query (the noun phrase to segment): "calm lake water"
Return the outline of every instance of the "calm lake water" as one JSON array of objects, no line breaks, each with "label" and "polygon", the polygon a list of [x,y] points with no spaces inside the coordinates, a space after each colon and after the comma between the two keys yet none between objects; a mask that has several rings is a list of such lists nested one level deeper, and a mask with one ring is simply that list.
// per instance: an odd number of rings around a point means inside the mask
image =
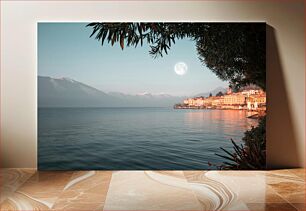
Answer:
[{"label": "calm lake water", "polygon": [[243,111],[219,110],[177,110],[170,108],[38,108],[38,164],[40,170],[54,169],[58,170],[79,169],[100,169],[119,170],[152,169],[175,169],[179,170],[194,169],[212,169],[206,162],[219,164],[224,160],[214,154],[223,152],[218,147],[232,149],[230,139],[241,140],[245,130],[257,124],[257,120],[246,118],[247,112]]}]

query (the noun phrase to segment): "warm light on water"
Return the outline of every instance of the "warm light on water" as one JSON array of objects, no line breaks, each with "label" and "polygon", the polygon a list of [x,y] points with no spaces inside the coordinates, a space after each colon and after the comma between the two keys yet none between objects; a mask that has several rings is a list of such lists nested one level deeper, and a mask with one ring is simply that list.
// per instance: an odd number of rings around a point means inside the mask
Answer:
[{"label": "warm light on water", "polygon": [[209,169],[207,162],[219,163],[223,160],[214,153],[222,153],[218,147],[231,148],[230,138],[238,141],[242,138],[244,131],[257,124],[257,120],[245,118],[249,114],[245,111],[223,110],[177,110],[170,108],[40,108],[38,112],[38,157],[40,169],[110,169],[114,170],[133,169]]}]

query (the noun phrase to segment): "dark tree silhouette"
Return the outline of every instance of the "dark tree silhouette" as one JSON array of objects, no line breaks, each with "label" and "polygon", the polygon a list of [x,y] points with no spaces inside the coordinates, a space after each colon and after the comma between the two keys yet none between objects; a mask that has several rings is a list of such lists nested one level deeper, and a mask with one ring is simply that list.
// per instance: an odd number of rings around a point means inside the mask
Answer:
[{"label": "dark tree silhouette", "polygon": [[94,36],[103,46],[106,41],[112,45],[118,42],[123,50],[125,46],[141,46],[146,42],[151,48],[149,53],[155,58],[167,54],[173,44],[179,39],[188,38],[194,41],[196,46],[199,58],[201,62],[216,74],[221,79],[225,81],[229,81],[233,88],[239,88],[251,84],[255,84],[265,90],[266,86],[265,55],[265,29],[266,27],[264,23],[161,23],[103,23],[96,22],[86,25],[93,29],[91,36]]},{"label": "dark tree silhouette", "polygon": [[224,96],[224,94],[220,91],[215,95],[218,97]]},{"label": "dark tree silhouette", "polygon": [[244,144],[239,144],[232,140],[231,141],[233,145],[233,151],[229,151],[221,147],[222,151],[226,153],[223,155],[216,153],[215,154],[225,159],[222,165],[216,165],[218,168],[227,170],[230,169],[235,169],[246,170],[251,169],[253,170],[266,169],[266,117],[262,117],[257,127],[252,127],[250,130],[246,131],[244,136],[242,140]]}]

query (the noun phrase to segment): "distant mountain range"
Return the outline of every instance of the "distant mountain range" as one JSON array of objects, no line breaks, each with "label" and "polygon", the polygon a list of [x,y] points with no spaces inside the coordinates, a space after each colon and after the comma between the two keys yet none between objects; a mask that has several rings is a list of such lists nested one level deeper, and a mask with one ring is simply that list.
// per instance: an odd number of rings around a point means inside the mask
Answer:
[{"label": "distant mountain range", "polygon": [[211,94],[210,93],[214,96],[218,93],[220,92],[225,93],[226,93],[227,89],[226,91],[226,88],[221,87],[217,87],[217,88],[213,90],[210,92],[200,93],[194,96],[195,97],[201,97],[199,96],[207,97]]},{"label": "distant mountain range", "polygon": [[50,77],[38,76],[38,107],[170,107],[177,103],[182,102],[185,97],[180,97],[163,94],[154,95],[149,93],[145,93],[136,95],[129,95],[121,93],[114,92],[106,93],[97,89],[80,82],[67,78],[58,78],[60,79]]},{"label": "distant mountain range", "polygon": [[[177,103],[181,103],[188,96],[177,97],[179,96],[173,96],[166,94],[157,94],[145,93],[134,95],[125,94],[117,92],[106,93],[95,88],[69,78],[54,78],[42,76],[38,76],[38,107],[171,107]],[[224,91],[224,88],[218,88],[210,92],[214,95],[220,91]],[[210,93],[203,93],[196,96],[208,96]]]}]

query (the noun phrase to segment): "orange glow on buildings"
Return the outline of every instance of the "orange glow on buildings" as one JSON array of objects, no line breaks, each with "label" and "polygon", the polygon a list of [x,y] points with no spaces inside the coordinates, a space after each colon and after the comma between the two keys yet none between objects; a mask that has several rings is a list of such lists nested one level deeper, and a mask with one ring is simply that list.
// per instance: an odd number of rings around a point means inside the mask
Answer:
[{"label": "orange glow on buildings", "polygon": [[214,109],[231,109],[247,110],[251,110],[260,111],[258,110],[266,111],[266,94],[264,91],[257,89],[244,90],[239,92],[234,93],[231,89],[228,89],[226,94],[222,96],[200,97],[190,98],[183,100],[183,104],[179,104],[175,105],[175,108],[192,108],[199,109],[203,108]]}]

